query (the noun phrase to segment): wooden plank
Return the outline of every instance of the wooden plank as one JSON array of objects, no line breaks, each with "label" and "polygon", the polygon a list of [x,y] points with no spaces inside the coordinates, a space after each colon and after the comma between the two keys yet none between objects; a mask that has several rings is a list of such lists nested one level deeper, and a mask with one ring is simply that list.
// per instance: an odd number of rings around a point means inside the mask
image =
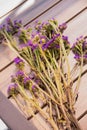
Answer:
[{"label": "wooden plank", "polygon": [[70,19],[72,19],[70,18],[76,15],[76,14],[82,10],[87,7],[87,1],[85,0],[77,0],[79,1],[73,0],[66,0],[66,3],[64,0],[62,1],[58,4],[54,6],[56,7],[54,7],[46,12],[46,13],[37,18],[39,20],[43,21],[47,21],[49,19],[53,18],[53,17],[57,19],[59,23],[59,24],[63,22],[65,22]]},{"label": "wooden plank", "polygon": [[[86,6],[86,0],[82,1],[84,0],[80,0],[77,2],[74,0],[67,0],[67,2],[61,1],[63,2],[61,2],[51,9],[46,13],[37,19],[43,20],[41,21],[46,21],[46,20],[51,18],[53,17],[57,18],[58,21],[59,19],[59,23],[63,21],[67,21],[67,20],[75,15],[75,14]],[[0,52],[0,57],[3,57],[3,61],[1,58],[0,65],[0,69],[2,68],[11,62],[16,55],[11,51],[9,50],[11,49],[5,49],[7,50],[1,49]],[[67,28],[69,30],[64,33],[69,36],[71,33],[69,32],[73,29],[70,30]],[[81,24],[83,24],[82,22],[84,21],[78,23],[80,23],[80,26],[85,26]],[[9,52],[10,58],[9,60],[9,55],[7,59],[7,55]],[[77,28],[79,27],[78,24],[75,23]],[[87,17],[84,17],[83,20],[86,21],[85,19],[87,18]],[[87,27],[83,28],[83,30],[85,29],[86,31],[86,28]],[[69,7],[69,11],[67,13],[67,11]],[[34,25],[34,22],[31,24]],[[71,38],[68,39],[72,40]],[[61,10],[62,8],[62,12]],[[26,16],[25,14],[24,16]],[[65,15],[66,14],[68,15]],[[29,18],[28,19],[29,21]]]},{"label": "wooden plank", "polygon": [[75,42],[76,38],[82,35],[84,36],[87,35],[87,27],[86,29],[87,22],[86,24],[87,18],[87,10],[86,8],[83,12],[71,21],[68,23],[68,28],[65,30],[64,34],[68,36],[69,36],[69,40],[71,41],[71,44]]},{"label": "wooden plank", "polygon": [[14,75],[15,73],[15,69],[16,69],[14,65],[10,65],[9,67],[0,73],[0,91],[2,91],[2,93],[5,93],[3,94],[7,96],[7,90],[8,86],[11,82],[11,75]]},{"label": "wooden plank", "polygon": [[39,113],[35,115],[35,117],[30,120],[29,121],[29,122],[33,122],[34,126],[38,129],[36,130],[53,130],[49,124],[48,124],[44,118],[42,118],[42,117]]},{"label": "wooden plank", "polygon": [[12,61],[13,61],[13,59],[17,56],[8,46],[0,44],[0,72],[1,70],[1,69],[7,65]]},{"label": "wooden plank", "polygon": [[33,19],[39,15],[39,14],[43,12],[49,8],[53,5],[56,5],[54,4],[59,2],[59,0],[53,0],[55,1],[51,0],[46,0],[48,1],[40,0],[30,0],[32,1],[27,0],[23,5],[12,11],[1,19],[0,18],[0,23],[5,23],[6,18],[9,17],[13,20],[17,19],[22,20],[23,20],[23,24],[24,24],[29,21]]},{"label": "wooden plank", "polygon": [[87,130],[87,115],[85,115],[79,122],[82,129],[83,130]]},{"label": "wooden plank", "polygon": [[0,18],[7,13],[13,9],[17,6],[22,2],[25,0],[14,0],[13,2],[10,0],[7,1],[7,2],[4,0],[2,1],[0,1]]},{"label": "wooden plank", "polygon": [[[76,111],[76,117],[78,117],[87,110],[87,99],[86,101],[87,97],[87,73],[82,77],[79,90],[78,95],[78,99],[75,105]],[[76,83],[73,85],[76,86]]]},{"label": "wooden plank", "polygon": [[37,130],[35,126],[34,127],[33,122],[30,122],[30,123],[22,116],[20,112],[16,109],[15,108],[12,104],[13,103],[9,102],[9,101],[0,91],[0,118],[3,119],[3,120],[11,130],[30,130],[28,129],[33,130]]}]

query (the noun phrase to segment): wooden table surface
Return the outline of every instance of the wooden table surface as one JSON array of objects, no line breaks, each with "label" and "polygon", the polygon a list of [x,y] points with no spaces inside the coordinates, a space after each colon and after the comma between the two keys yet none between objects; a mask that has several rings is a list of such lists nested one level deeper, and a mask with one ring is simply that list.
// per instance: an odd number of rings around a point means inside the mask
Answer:
[{"label": "wooden table surface", "polygon": [[[0,2],[0,24],[2,25],[6,20],[9,16],[12,20],[17,20],[15,19],[21,20],[23,21],[23,25],[26,26],[30,25],[33,26],[36,20],[46,21],[47,20],[54,17],[55,18],[58,20],[59,24],[64,22],[68,22],[67,23],[68,28],[66,30],[64,34],[68,36],[69,36],[69,40],[71,43],[75,42],[76,38],[82,35],[85,36],[87,35],[87,0],[14,0],[12,3],[12,0],[8,0],[8,2],[5,2],[5,0],[2,0],[4,1]],[[13,62],[13,60],[16,56],[16,54],[10,50],[7,46],[3,45],[0,44],[0,89],[3,94],[7,97],[7,87],[10,83],[10,75],[14,74],[15,70],[15,66]],[[76,110],[76,116],[77,118],[83,113],[87,110],[87,70],[87,66],[85,66],[83,71],[85,71],[85,73],[83,74],[81,83],[79,91],[79,97],[77,102],[75,106]],[[32,121],[33,125],[38,129],[36,130],[51,130],[48,125],[41,117],[39,114],[36,114],[36,116],[39,120],[39,123],[33,118],[29,120],[30,124]],[[87,115],[85,114],[84,116],[79,122],[83,130],[87,130]],[[70,63],[73,67],[74,62],[75,63],[73,59],[72,61],[72,54],[69,57]],[[12,102],[15,107],[20,111],[19,109],[12,99],[10,97],[9,102]]]}]

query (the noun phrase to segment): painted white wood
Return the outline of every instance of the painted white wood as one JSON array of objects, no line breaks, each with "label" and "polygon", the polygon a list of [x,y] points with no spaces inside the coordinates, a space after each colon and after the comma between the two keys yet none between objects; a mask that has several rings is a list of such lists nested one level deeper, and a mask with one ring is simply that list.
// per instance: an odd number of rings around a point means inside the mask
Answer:
[{"label": "painted white wood", "polygon": [[65,31],[65,35],[68,35],[69,37],[69,41],[70,39],[71,43],[74,43],[77,37],[79,37],[83,35],[83,36],[87,35],[87,21],[86,23],[87,19],[87,9],[79,15],[71,21],[68,23],[68,26],[66,30]]},{"label": "painted white wood", "polygon": [[79,122],[82,129],[83,130],[87,130],[87,113]]},{"label": "painted white wood", "polygon": [[1,91],[7,96],[8,96],[7,93],[8,84],[9,86],[11,82],[11,75],[14,75],[15,73],[15,65],[10,65],[7,69],[3,70],[0,74],[0,91]]},{"label": "painted white wood", "polygon": [[1,45],[0,43],[0,70],[4,67],[9,63],[12,61],[13,61],[14,57],[18,56],[11,50],[10,51],[10,47],[9,49],[6,45]]},{"label": "painted white wood", "polygon": [[11,10],[15,8],[17,6],[22,2],[25,0],[12,0],[14,1],[10,0],[5,1],[7,0],[0,0],[0,17],[1,17],[7,13]]},{"label": "painted white wood", "polygon": [[45,10],[47,9],[58,1],[60,0],[27,0],[25,3],[16,9],[12,11],[4,17],[0,19],[0,23],[5,23],[6,20],[9,16],[12,20],[19,19],[17,20],[22,20],[23,21],[23,25],[24,24],[31,20],[35,17],[37,16]]},{"label": "painted white wood", "polygon": [[[76,110],[76,117],[78,117],[83,113],[84,113],[86,109],[87,111],[87,74],[86,74],[82,77],[81,81],[78,94],[78,99],[75,106]],[[73,85],[76,86],[76,83]]]},{"label": "painted white wood", "polygon": [[[78,1],[74,0],[68,0],[64,1],[65,0],[62,1],[54,7],[48,11],[46,13],[42,15],[38,18],[36,19],[43,21],[47,21],[49,19],[53,18],[53,17],[57,19],[59,23],[60,24],[67,21],[69,19],[75,15],[80,11],[86,7],[87,7],[87,0],[76,0]],[[33,22],[32,24],[34,24]]]}]

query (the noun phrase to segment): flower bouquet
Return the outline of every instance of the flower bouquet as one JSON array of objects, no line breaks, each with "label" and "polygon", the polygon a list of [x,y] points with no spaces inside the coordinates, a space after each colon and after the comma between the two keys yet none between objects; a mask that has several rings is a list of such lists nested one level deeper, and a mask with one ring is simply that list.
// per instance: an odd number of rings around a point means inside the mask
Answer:
[{"label": "flower bouquet", "polygon": [[[16,21],[16,26],[9,20],[10,21],[8,25],[4,27],[2,27],[0,32],[1,36],[1,39],[3,36],[4,41],[18,56],[18,57],[14,59],[17,68],[17,72],[11,77],[12,79],[12,83],[8,88],[8,95],[13,97],[13,98],[24,113],[25,115],[30,116],[30,115],[35,117],[35,112],[39,112],[43,118],[47,121],[52,128],[54,130],[81,130],[81,129],[77,120],[75,117],[75,110],[74,106],[77,100],[78,95],[78,91],[81,78],[82,70],[83,66],[87,63],[87,42],[85,38],[81,37],[77,39],[76,44],[75,42],[71,48],[70,43],[68,40],[68,37],[63,35],[64,30],[67,28],[66,23],[59,25],[58,24],[57,20],[53,19],[51,19],[46,22],[42,22],[36,21],[34,29],[30,27],[24,28],[21,23]],[[73,57],[76,59],[76,63],[72,70],[71,71],[71,67],[69,63],[68,56],[71,51],[72,51],[75,56]],[[78,79],[75,88],[73,88],[74,73],[77,68],[79,68],[80,69]],[[30,70],[26,72],[25,69],[25,64],[29,65]],[[18,99],[19,94],[23,100],[22,104]],[[42,107],[44,104],[46,107],[46,111],[44,111]]]}]

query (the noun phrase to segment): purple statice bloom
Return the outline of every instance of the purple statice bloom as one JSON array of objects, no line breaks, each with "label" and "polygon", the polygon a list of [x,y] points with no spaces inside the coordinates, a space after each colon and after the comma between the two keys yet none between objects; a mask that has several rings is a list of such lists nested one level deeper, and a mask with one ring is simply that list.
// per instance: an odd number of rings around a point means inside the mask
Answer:
[{"label": "purple statice bloom", "polygon": [[55,44],[55,48],[57,48],[57,49],[61,47],[57,44]]},{"label": "purple statice bloom", "polygon": [[27,45],[28,46],[32,47],[33,45],[33,44],[32,40],[28,40]]},{"label": "purple statice bloom", "polygon": [[32,50],[35,50],[38,46],[38,44],[33,44],[31,40],[30,39],[27,43],[27,46],[31,47]]},{"label": "purple statice bloom", "polygon": [[82,57],[87,58],[87,54],[86,54]]},{"label": "purple statice bloom", "polygon": [[80,41],[84,39],[84,38],[85,37],[81,36],[75,40]]},{"label": "purple statice bloom", "polygon": [[68,40],[68,36],[63,36],[65,35],[62,36],[63,40],[69,41]]},{"label": "purple statice bloom", "polygon": [[9,18],[7,18],[6,21],[8,25],[13,25],[11,19]]},{"label": "purple statice bloom", "polygon": [[18,63],[23,62],[23,60],[18,57],[14,59],[14,63],[16,64],[20,64]]},{"label": "purple statice bloom", "polygon": [[3,28],[3,25],[0,25],[0,30],[4,29]]},{"label": "purple statice bloom", "polygon": [[21,76],[19,77],[24,77],[24,72],[22,70],[18,70],[16,73],[16,77]]},{"label": "purple statice bloom", "polygon": [[19,38],[22,32],[22,29],[20,27],[17,33],[17,35]]},{"label": "purple statice bloom", "polygon": [[14,25],[18,24],[17,23],[17,20],[14,20]]},{"label": "purple statice bloom", "polygon": [[56,34],[54,37],[45,44],[42,46],[43,51],[44,50],[48,48],[56,39],[57,38],[61,35],[60,34]]},{"label": "purple statice bloom", "polygon": [[37,87],[35,85],[32,85],[32,90],[33,90]]},{"label": "purple statice bloom", "polygon": [[24,80],[24,84],[25,84],[30,81],[30,77],[25,77]]},{"label": "purple statice bloom", "polygon": [[54,40],[60,36],[59,32],[58,35],[57,33],[54,37],[53,36]]},{"label": "purple statice bloom", "polygon": [[70,44],[70,42],[68,40],[68,36],[64,36],[63,34],[62,39],[66,42],[68,43],[66,44]]},{"label": "purple statice bloom", "polygon": [[7,92],[9,95],[15,94],[16,90],[17,92],[18,86],[16,83],[11,83],[8,87]]},{"label": "purple statice bloom", "polygon": [[7,32],[10,33],[11,33],[12,29],[11,31],[12,28],[11,27],[7,25]]},{"label": "purple statice bloom", "polygon": [[84,50],[85,52],[85,50],[87,47],[87,41],[84,41],[82,45],[83,52]]},{"label": "purple statice bloom", "polygon": [[46,41],[46,36],[42,35],[40,37],[40,42],[39,40],[40,44],[47,42]]},{"label": "purple statice bloom", "polygon": [[44,50],[48,48],[54,41],[54,39],[49,40],[46,44],[43,44],[42,49]]},{"label": "purple statice bloom", "polygon": [[22,25],[22,21],[21,20],[19,21],[15,20],[14,23],[14,27],[15,29],[19,29]]},{"label": "purple statice bloom", "polygon": [[32,33],[31,36],[32,39],[36,36]]},{"label": "purple statice bloom", "polygon": [[73,48],[71,49],[75,48],[75,47],[77,43],[76,41],[75,44],[74,42],[71,48]]},{"label": "purple statice bloom", "polygon": [[74,58],[76,59],[80,59],[80,55],[79,54],[75,54]]},{"label": "purple statice bloom", "polygon": [[63,24],[59,25],[59,28],[62,33],[67,27],[66,23],[61,23]]}]

